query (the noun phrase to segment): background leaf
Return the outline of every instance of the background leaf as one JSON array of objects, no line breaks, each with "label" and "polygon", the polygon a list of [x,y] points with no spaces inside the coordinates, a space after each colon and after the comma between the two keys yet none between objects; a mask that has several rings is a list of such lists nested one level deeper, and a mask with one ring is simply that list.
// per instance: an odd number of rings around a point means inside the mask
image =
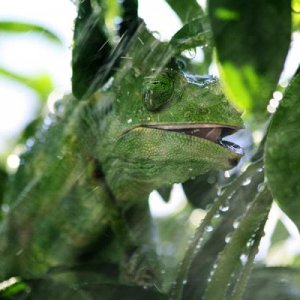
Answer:
[{"label": "background leaf", "polygon": [[289,48],[291,31],[291,2],[286,0],[271,1],[271,0],[238,1],[230,0],[211,0],[209,3],[209,13],[219,61],[221,74],[227,94],[232,101],[248,113],[257,113],[256,118],[266,112],[266,105],[270,98],[271,94],[275,89]]},{"label": "background leaf", "polygon": [[268,134],[265,151],[266,150],[265,158],[266,162],[266,173],[271,190],[279,205],[295,223],[300,229],[300,199],[299,195],[300,187],[300,160],[299,141],[300,135],[299,131],[300,121],[300,109],[299,105],[300,97],[300,75],[299,72],[286,90],[285,95],[272,119]]},{"label": "background leaf", "polygon": [[0,21],[0,32],[13,33],[39,33],[46,38],[51,41],[56,43],[61,44],[61,40],[60,39],[55,33],[44,27],[36,24],[32,24],[23,22],[9,21]]},{"label": "background leaf", "polygon": [[46,99],[50,92],[54,89],[54,85],[52,80],[50,76],[47,74],[41,74],[34,76],[24,76],[18,73],[12,71],[5,68],[0,67],[0,75],[16,81],[26,86],[36,92],[41,100],[46,100]]}]

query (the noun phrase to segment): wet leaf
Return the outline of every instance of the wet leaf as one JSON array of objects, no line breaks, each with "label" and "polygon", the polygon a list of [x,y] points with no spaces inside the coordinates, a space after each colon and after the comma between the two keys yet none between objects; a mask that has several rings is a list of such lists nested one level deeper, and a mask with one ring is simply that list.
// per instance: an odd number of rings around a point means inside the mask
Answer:
[{"label": "wet leaf", "polygon": [[96,90],[97,86],[95,83],[95,77],[101,76],[103,81],[108,78],[109,74],[108,72],[99,73],[101,65],[103,66],[109,62],[110,52],[112,51],[112,47],[109,43],[107,31],[104,21],[104,16],[99,13],[97,14],[93,11],[90,0],[84,0],[79,2],[78,15],[75,21],[74,42],[72,58],[72,68],[73,72],[72,79],[72,90],[74,95],[79,99],[86,97]]},{"label": "wet leaf", "polygon": [[217,181],[218,183],[219,172],[213,171],[205,175],[201,175],[182,184],[185,193],[187,197],[189,202],[195,207],[205,209],[208,204],[212,202],[217,195],[218,188]]},{"label": "wet leaf", "polygon": [[206,46],[211,43],[211,31],[208,22],[207,18],[205,16],[194,19],[183,26],[172,38],[169,44],[174,47],[175,51],[179,53],[184,50],[194,48],[200,46]]},{"label": "wet leaf", "polygon": [[269,130],[265,149],[266,173],[271,190],[279,205],[295,223],[300,229],[300,201],[299,197],[300,185],[300,172],[299,174],[300,164],[299,137],[300,109],[299,104],[300,92],[300,74],[297,74],[285,92],[284,97],[272,119]]},{"label": "wet leaf", "polygon": [[283,300],[281,299],[295,300],[300,299],[300,275],[299,268],[285,267],[256,267],[253,271],[250,278],[245,294],[243,298],[245,300]]},{"label": "wet leaf", "polygon": [[275,89],[289,48],[291,31],[291,2],[286,0],[273,1],[267,0],[244,1],[222,0],[211,0],[209,3],[209,13],[219,61],[221,74],[227,94],[233,102],[248,113],[257,113],[262,114],[266,112],[266,105],[270,98],[271,94]]},{"label": "wet leaf", "polygon": [[166,1],[176,13],[183,23],[187,22],[187,21],[200,16],[203,15],[203,11],[201,7],[199,5],[196,0],[179,1],[177,0],[166,0]]},{"label": "wet leaf", "polygon": [[38,33],[42,36],[53,42],[60,44],[61,44],[61,41],[59,37],[53,32],[46,28],[45,27],[34,24],[12,21],[0,21],[0,32],[13,33]]}]

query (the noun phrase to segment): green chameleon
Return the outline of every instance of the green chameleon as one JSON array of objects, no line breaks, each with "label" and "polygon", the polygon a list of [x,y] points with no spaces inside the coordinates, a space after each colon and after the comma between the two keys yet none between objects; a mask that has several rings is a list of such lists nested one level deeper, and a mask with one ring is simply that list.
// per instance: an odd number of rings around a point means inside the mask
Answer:
[{"label": "green chameleon", "polygon": [[[168,45],[158,42],[142,28],[137,33],[120,67],[108,84],[87,99],[79,101],[71,95],[64,98],[56,104],[56,114],[47,117],[42,129],[37,133],[34,140],[27,143],[27,149],[21,158],[20,167],[11,180],[6,194],[5,203],[11,208],[3,218],[0,229],[0,278],[5,279],[11,276],[33,277],[43,274],[51,267],[64,265],[69,266],[80,262],[111,261],[118,264],[138,248],[151,249],[151,222],[147,200],[150,192],[161,187],[179,183],[214,169],[226,170],[236,165],[242,155],[239,147],[221,139],[244,127],[239,112],[234,109],[225,97],[217,79],[211,76],[198,76],[187,73],[179,67]],[[89,256],[90,247],[97,250],[93,257]],[[114,249],[121,249],[118,257]],[[107,237],[107,232],[111,232],[113,238]],[[148,221],[139,222],[140,218]],[[138,281],[131,278],[131,282]]]}]

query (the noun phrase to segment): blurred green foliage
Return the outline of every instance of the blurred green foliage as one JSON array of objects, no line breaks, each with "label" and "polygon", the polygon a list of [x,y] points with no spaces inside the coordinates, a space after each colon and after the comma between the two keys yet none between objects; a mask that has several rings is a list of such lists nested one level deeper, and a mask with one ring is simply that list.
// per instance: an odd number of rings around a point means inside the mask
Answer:
[{"label": "blurred green foliage", "polygon": [[[300,95],[299,74],[295,75],[285,92],[266,132],[270,117],[267,108],[271,95],[278,87],[278,82],[291,42],[291,31],[299,30],[299,1],[258,1],[209,0],[207,10],[200,7],[195,0],[179,1],[166,0],[169,5],[182,21],[183,27],[170,39],[169,50],[177,64],[180,61],[186,70],[208,70],[212,63],[212,52],[215,51],[222,82],[229,98],[245,112],[245,119],[250,129],[254,128],[266,136],[258,147],[253,141],[248,156],[229,178],[218,172],[213,172],[182,184],[189,202],[182,210],[171,215],[154,220],[159,234],[158,249],[165,268],[158,270],[163,276],[161,284],[149,289],[118,283],[118,254],[109,232],[105,233],[101,244],[95,242],[87,251],[87,256],[115,255],[115,261],[101,265],[81,263],[87,258],[82,256],[79,265],[58,267],[34,278],[17,278],[15,282],[3,288],[0,282],[0,299],[122,299],[204,299],[208,300],[237,299],[300,299],[300,273],[295,259],[295,265],[290,267],[264,267],[254,262],[272,200],[276,201],[299,228],[300,137],[299,130],[300,111],[298,105]],[[118,69],[121,57],[125,54],[141,21],[137,14],[138,1],[78,0],[78,15],[75,21],[72,86],[74,95],[83,100],[104,85]],[[23,76],[0,67],[0,74],[22,83],[35,91],[44,100],[54,86],[47,74],[36,77]],[[53,33],[44,28],[31,24],[11,22],[0,22],[0,31],[13,33],[36,32],[55,43],[60,41]],[[57,214],[60,223],[67,224],[76,231],[84,222],[72,218],[73,212],[63,207]],[[96,186],[89,182],[84,188],[77,188],[73,202],[81,198],[97,201]],[[37,129],[42,122],[42,118],[36,118],[26,129],[20,139],[21,143],[36,135]],[[271,240],[271,246],[288,238],[288,233],[280,221]],[[202,62],[187,59],[184,51],[200,47],[204,55]],[[51,184],[59,189],[62,180],[74,166],[69,162],[68,169],[60,170]],[[0,202],[5,191],[6,171],[0,170]],[[55,152],[48,141],[44,141],[43,153]],[[34,153],[37,163],[31,168],[38,168],[38,163],[43,163],[44,157]],[[170,190],[162,187],[161,193],[168,202]],[[50,190],[45,208],[53,203]],[[200,223],[200,214],[203,219],[199,227],[194,225],[193,217]],[[59,139],[63,132],[57,132],[52,139]],[[53,163],[53,168],[59,170],[60,161]],[[19,174],[20,181],[27,180],[25,174]],[[43,228],[41,232],[47,237],[48,228]],[[114,22],[117,18],[122,18],[118,25]],[[59,251],[64,251],[64,239]],[[89,173],[91,167],[85,166]],[[31,216],[36,215],[33,208]],[[82,206],[83,220],[85,211]]]}]

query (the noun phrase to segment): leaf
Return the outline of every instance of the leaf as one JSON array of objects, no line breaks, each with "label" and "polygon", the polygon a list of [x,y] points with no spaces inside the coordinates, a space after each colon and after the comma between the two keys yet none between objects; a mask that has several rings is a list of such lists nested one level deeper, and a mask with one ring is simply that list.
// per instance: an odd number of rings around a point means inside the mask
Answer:
[{"label": "leaf", "polygon": [[209,3],[209,13],[219,61],[221,77],[224,83],[226,92],[228,96],[236,105],[245,110],[248,115],[252,113],[258,113],[263,114],[266,110],[266,105],[276,87],[289,48],[291,31],[291,1],[283,0],[274,1],[268,0],[243,1],[225,0],[211,0]]},{"label": "leaf", "polygon": [[39,25],[21,22],[11,21],[0,21],[0,32],[15,33],[39,33],[50,41],[51,41],[58,44],[62,44],[61,40],[55,33],[44,27]]},{"label": "leaf", "polygon": [[53,89],[54,87],[52,80],[50,76],[46,74],[42,74],[34,76],[23,76],[10,70],[3,68],[0,67],[0,75],[16,81],[32,89],[39,95],[41,100],[45,100],[46,98]]},{"label": "leaf", "polygon": [[206,46],[207,44],[211,44],[211,31],[208,22],[207,18],[203,17],[199,17],[194,19],[183,26],[171,39],[170,44],[176,51],[178,54],[184,50],[194,48],[198,46]]},{"label": "leaf", "polygon": [[122,2],[123,12],[123,21],[120,27],[119,33],[121,37],[117,45],[114,45],[109,39],[111,35],[105,23],[105,3],[101,0],[82,0],[79,5],[78,15],[75,22],[74,41],[72,65],[73,72],[72,79],[72,86],[73,94],[79,99],[85,98],[89,96],[108,80],[114,73],[118,66],[121,55],[125,53],[130,43],[130,39],[141,22],[137,15],[137,0],[127,0]]},{"label": "leaf", "polygon": [[185,193],[190,203],[195,207],[204,209],[208,204],[212,203],[217,195],[218,187],[217,181],[218,183],[219,171],[212,171],[207,174],[198,176],[194,179],[189,180],[182,184]]},{"label": "leaf", "polygon": [[74,42],[72,58],[72,68],[73,72],[72,79],[72,90],[74,95],[79,99],[83,98],[88,96],[96,90],[98,86],[95,79],[97,76],[101,76],[101,82],[104,82],[108,78],[109,74],[103,70],[101,71],[100,67],[103,66],[109,62],[110,54],[112,50],[112,46],[109,44],[107,30],[104,21],[104,16],[99,13],[98,14],[94,13],[91,5],[90,0],[82,0],[79,5],[77,17],[75,21]]},{"label": "leaf", "polygon": [[292,300],[296,300],[300,299],[300,275],[299,277],[300,272],[299,268],[285,267],[256,267],[253,271],[250,278],[245,294],[243,298],[245,300],[280,300],[285,299]]},{"label": "leaf", "polygon": [[300,109],[299,105],[300,97],[300,74],[298,73],[290,84],[285,93],[284,97],[272,119],[267,138],[265,149],[266,173],[270,188],[279,205],[295,223],[300,229],[300,199],[299,195],[300,187],[300,156],[299,145],[300,136],[299,132],[300,120]]},{"label": "leaf", "polygon": [[123,0],[122,3],[123,10],[122,21],[119,32],[120,36],[121,36],[125,33],[129,34],[128,33],[129,30],[131,33],[130,35],[135,31],[138,25],[138,1],[136,0]]},{"label": "leaf", "polygon": [[199,5],[196,0],[179,1],[177,0],[165,0],[176,13],[183,23],[187,22],[187,21],[192,19],[203,15],[204,14],[202,9]]}]

